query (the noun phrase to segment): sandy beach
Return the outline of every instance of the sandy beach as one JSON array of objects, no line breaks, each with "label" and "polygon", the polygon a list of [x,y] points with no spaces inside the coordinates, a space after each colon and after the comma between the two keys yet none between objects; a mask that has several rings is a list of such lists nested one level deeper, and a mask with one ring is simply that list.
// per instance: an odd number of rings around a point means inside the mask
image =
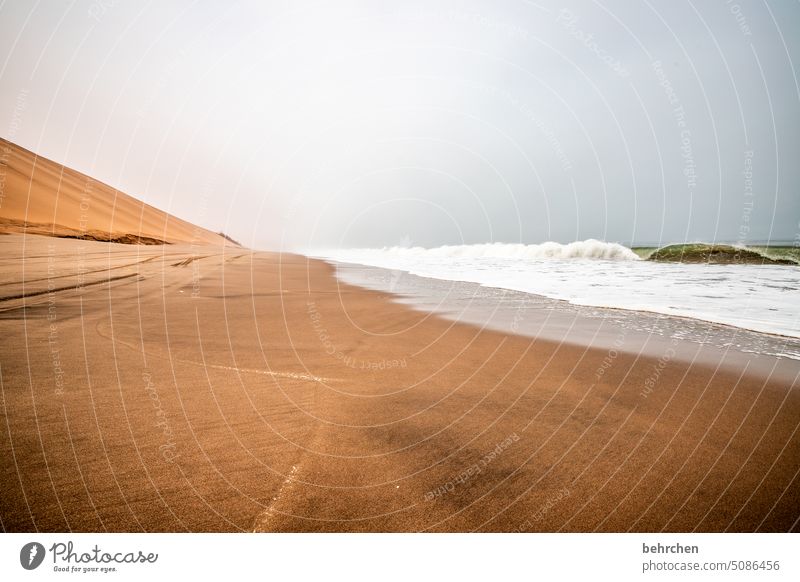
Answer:
[{"label": "sandy beach", "polygon": [[742,579],[797,580],[800,521],[800,169],[800,2],[416,2],[34,2],[0,1],[0,481],[0,580],[112,574],[116,581],[294,579],[357,582],[425,580],[547,580]]},{"label": "sandy beach", "polygon": [[330,264],[297,256],[210,245],[130,245],[17,234],[0,235],[0,368],[3,425],[0,518],[5,531],[794,531],[800,516],[800,424],[800,395],[785,374],[774,376],[674,359],[662,364],[656,355],[617,353],[609,365],[607,350],[513,335],[449,321],[399,304],[391,295],[339,283]]}]

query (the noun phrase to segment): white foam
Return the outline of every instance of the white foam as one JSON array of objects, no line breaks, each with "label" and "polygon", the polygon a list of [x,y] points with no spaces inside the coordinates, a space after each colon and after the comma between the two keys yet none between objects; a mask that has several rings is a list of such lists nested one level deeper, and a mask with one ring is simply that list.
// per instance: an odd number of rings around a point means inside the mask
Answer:
[{"label": "white foam", "polygon": [[640,260],[633,252],[619,245],[590,240],[566,245],[551,243],[536,245],[491,244],[442,247],[433,249],[397,248],[340,250],[317,253],[317,257],[384,268],[442,280],[464,281],[541,295],[579,305],[649,311],[725,324],[750,330],[800,338],[800,268],[791,266],[723,265],[660,263]]},{"label": "white foam", "polygon": [[383,255],[404,257],[473,258],[534,259],[594,259],[617,260],[639,260],[638,256],[628,248],[620,244],[589,239],[566,244],[547,242],[539,244],[524,244],[496,243],[442,246],[428,249],[420,247],[388,247],[380,249],[353,249],[345,252],[368,256],[379,257]]}]

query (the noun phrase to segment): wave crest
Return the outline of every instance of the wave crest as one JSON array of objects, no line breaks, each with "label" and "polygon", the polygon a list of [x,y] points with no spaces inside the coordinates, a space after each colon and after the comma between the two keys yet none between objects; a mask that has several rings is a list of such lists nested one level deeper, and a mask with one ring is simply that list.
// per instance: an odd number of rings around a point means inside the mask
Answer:
[{"label": "wave crest", "polygon": [[447,258],[492,258],[515,259],[583,259],[624,260],[641,260],[631,249],[617,243],[605,242],[592,239],[565,244],[550,241],[539,244],[494,243],[463,245],[449,245],[427,249],[420,247],[385,247],[381,249],[358,249],[363,252],[380,254],[384,253],[407,257],[421,256]]}]

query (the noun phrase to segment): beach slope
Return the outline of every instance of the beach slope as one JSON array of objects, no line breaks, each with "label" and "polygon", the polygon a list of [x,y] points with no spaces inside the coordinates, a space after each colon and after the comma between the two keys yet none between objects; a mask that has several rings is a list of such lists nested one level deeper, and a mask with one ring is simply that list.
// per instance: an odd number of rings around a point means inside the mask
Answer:
[{"label": "beach slope", "polygon": [[137,246],[11,234],[0,238],[0,390],[2,394],[0,454],[0,520],[5,531],[794,531],[800,517],[800,393],[786,377],[729,371],[646,353],[628,354],[514,336],[450,322],[398,304],[392,296],[338,283],[329,264],[297,256],[255,252],[227,247]]}]

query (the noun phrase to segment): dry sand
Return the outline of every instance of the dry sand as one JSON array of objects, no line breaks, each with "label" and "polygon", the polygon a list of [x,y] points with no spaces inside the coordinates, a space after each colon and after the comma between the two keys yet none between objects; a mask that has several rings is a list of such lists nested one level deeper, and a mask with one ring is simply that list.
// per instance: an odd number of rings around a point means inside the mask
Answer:
[{"label": "dry sand", "polygon": [[513,336],[449,322],[399,305],[389,295],[338,284],[329,265],[301,257],[247,251],[233,247],[135,246],[14,234],[0,237],[0,368],[2,412],[0,520],[5,531],[516,531],[797,531],[800,514],[800,392],[787,380],[671,361],[662,368],[647,399],[641,392],[659,364],[657,358],[619,354],[598,381],[596,374],[608,352]]},{"label": "dry sand", "polygon": [[165,213],[86,175],[42,157],[6,140],[0,138],[0,232],[22,232],[103,240],[119,240],[125,242],[142,242],[152,244],[165,241],[171,243],[180,242],[202,244],[225,244],[225,240],[217,234]]}]

